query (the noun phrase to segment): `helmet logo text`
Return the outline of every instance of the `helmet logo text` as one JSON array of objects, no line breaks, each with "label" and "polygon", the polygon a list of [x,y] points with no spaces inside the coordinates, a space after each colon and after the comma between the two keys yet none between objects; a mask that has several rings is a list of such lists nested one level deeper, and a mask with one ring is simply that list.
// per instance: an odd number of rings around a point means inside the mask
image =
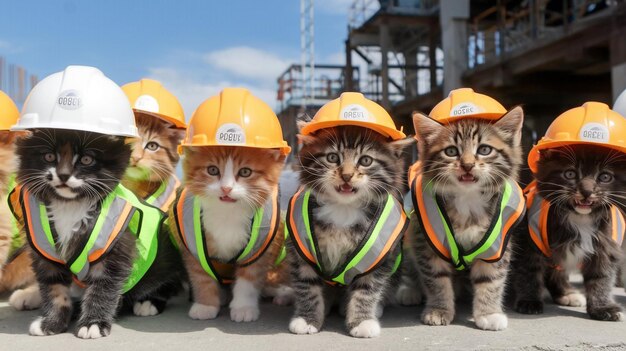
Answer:
[{"label": "helmet logo text", "polygon": [[343,120],[366,121],[369,121],[370,119],[368,110],[362,106],[357,104],[352,104],[344,107],[340,113],[340,118]]},{"label": "helmet logo text", "polygon": [[137,109],[149,112],[158,113],[159,111],[159,106],[158,102],[153,96],[147,95],[142,95],[137,98],[134,105],[134,108]]},{"label": "helmet logo text", "polygon": [[68,110],[75,110],[80,108],[82,104],[81,98],[77,90],[67,90],[62,92],[57,99],[57,104],[62,108]]},{"label": "helmet logo text", "polygon": [[451,117],[457,116],[472,115],[481,112],[481,109],[473,103],[469,103],[465,102],[465,103],[458,104],[451,109],[450,114]]},{"label": "helmet logo text", "polygon": [[605,125],[598,123],[587,123],[581,128],[579,136],[581,140],[606,143],[609,142],[610,135],[608,129]]},{"label": "helmet logo text", "polygon": [[216,142],[219,144],[245,144],[245,133],[243,129],[239,125],[232,123],[227,123],[220,126],[217,131],[216,136]]}]

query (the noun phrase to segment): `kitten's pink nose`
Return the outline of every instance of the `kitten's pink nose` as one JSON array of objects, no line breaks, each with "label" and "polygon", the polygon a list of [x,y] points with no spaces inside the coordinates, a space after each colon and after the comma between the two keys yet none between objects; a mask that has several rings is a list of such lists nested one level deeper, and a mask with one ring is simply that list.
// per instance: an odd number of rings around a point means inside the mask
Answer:
[{"label": "kitten's pink nose", "polygon": [[224,195],[229,195],[232,190],[232,187],[224,186],[222,186],[221,189]]},{"label": "kitten's pink nose", "polygon": [[131,165],[134,166],[137,164],[140,159],[141,158],[133,157],[131,155]]},{"label": "kitten's pink nose", "polygon": [[341,177],[346,183],[350,181],[353,176],[353,174],[342,174]]}]

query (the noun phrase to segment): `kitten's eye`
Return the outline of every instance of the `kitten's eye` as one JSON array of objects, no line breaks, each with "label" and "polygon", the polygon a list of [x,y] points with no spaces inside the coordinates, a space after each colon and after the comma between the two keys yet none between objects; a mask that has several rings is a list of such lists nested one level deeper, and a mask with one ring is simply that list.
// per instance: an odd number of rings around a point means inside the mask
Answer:
[{"label": "kitten's eye", "polygon": [[444,151],[445,155],[449,157],[454,157],[458,156],[459,153],[457,148],[453,146],[451,146],[444,149]]},{"label": "kitten's eye", "polygon": [[571,180],[576,178],[576,172],[573,170],[565,170],[567,171],[563,172],[563,177],[568,180]]},{"label": "kitten's eye", "polygon": [[44,160],[47,162],[54,162],[56,159],[56,155],[53,153],[46,153],[44,156]]},{"label": "kitten's eye", "polygon": [[252,171],[250,168],[244,167],[239,170],[238,175],[241,177],[249,177],[251,175]]},{"label": "kitten's eye", "polygon": [[88,166],[94,163],[94,161],[93,157],[86,155],[85,155],[80,158],[80,163],[83,165]]},{"label": "kitten's eye", "polygon": [[478,148],[477,152],[479,155],[486,156],[490,154],[493,150],[494,149],[490,146],[486,145],[480,145]]},{"label": "kitten's eye", "polygon": [[161,146],[157,143],[153,141],[146,143],[145,149],[152,151],[155,151],[159,149],[160,147]]},{"label": "kitten's eye", "polygon": [[608,173],[604,172],[598,176],[598,180],[603,183],[608,183],[612,181],[614,176]]},{"label": "kitten's eye", "polygon": [[338,163],[339,159],[339,155],[336,153],[330,153],[326,155],[326,157],[327,161],[331,163]]},{"label": "kitten's eye", "polygon": [[360,165],[366,167],[371,165],[373,161],[373,158],[369,156],[362,156],[358,161]]},{"label": "kitten's eye", "polygon": [[214,166],[209,166],[207,170],[210,175],[215,176],[219,175],[220,172],[219,171],[218,167]]}]

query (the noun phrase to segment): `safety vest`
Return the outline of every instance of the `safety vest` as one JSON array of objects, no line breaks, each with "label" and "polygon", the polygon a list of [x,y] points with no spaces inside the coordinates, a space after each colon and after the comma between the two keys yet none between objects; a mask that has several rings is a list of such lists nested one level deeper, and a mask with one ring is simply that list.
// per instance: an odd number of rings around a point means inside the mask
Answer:
[{"label": "safety vest", "polygon": [[525,211],[523,191],[516,182],[512,181],[505,182],[497,203],[498,207],[484,236],[476,246],[466,251],[458,245],[450,222],[445,211],[445,207],[441,205],[441,200],[436,196],[431,183],[423,184],[421,175],[418,171],[420,163],[416,163],[411,169],[409,176],[413,205],[416,210],[421,228],[432,248],[444,259],[454,265],[457,270],[463,270],[470,267],[473,261],[479,259],[488,262],[498,261],[504,254],[510,234],[512,228],[516,226],[523,217]]},{"label": "safety vest", "polygon": [[[320,263],[316,238],[310,222],[314,205],[311,204],[311,189],[300,188],[291,199],[287,212],[287,222],[286,229],[299,254],[317,273],[323,280],[332,285],[348,285],[357,278],[371,272],[382,263],[400,240],[408,224],[407,218],[399,201],[389,194],[385,203],[378,211],[363,240],[357,249],[333,272],[326,272]],[[401,255],[397,255],[393,270],[397,269],[401,260]]]},{"label": "safety vest", "polygon": [[[540,196],[538,191],[536,181],[534,181],[525,188],[527,199],[528,227],[532,241],[539,250],[547,257],[551,257],[552,253],[549,241],[550,234],[548,228],[548,220],[550,212],[551,203]],[[617,206],[612,205],[610,210],[611,216],[612,238],[620,247],[624,238],[624,232],[626,228],[626,223],[622,212]]]},{"label": "safety vest", "polygon": [[15,207],[19,206],[27,238],[33,250],[46,260],[65,266],[71,271],[77,283],[82,284],[88,276],[90,266],[103,258],[114,246],[120,234],[128,228],[137,237],[136,244],[138,254],[133,263],[133,269],[124,287],[123,292],[127,292],[137,284],[149,269],[154,261],[158,247],[158,234],[165,215],[158,209],[148,205],[136,197],[134,193],[119,184],[102,202],[100,211],[89,236],[83,247],[76,256],[67,261],[61,256],[56,234],[49,218],[45,204],[39,201],[25,188],[19,186],[12,191],[9,204],[15,217],[20,218]]},{"label": "safety vest", "polygon": [[172,175],[167,181],[162,182],[155,192],[151,194],[144,199],[147,203],[153,206],[160,208],[163,212],[167,212],[171,204],[175,199],[177,190],[180,186],[180,182],[176,176]]},{"label": "safety vest", "polygon": [[198,261],[206,273],[221,284],[229,284],[233,282],[234,278],[233,274],[235,266],[247,266],[258,260],[269,247],[278,229],[280,220],[279,195],[278,187],[276,187],[263,207],[257,209],[251,222],[249,239],[247,245],[232,259],[226,262],[210,257],[202,224],[200,199],[196,196],[189,194],[187,189],[184,187],[174,202],[174,218],[178,234],[184,246]]},{"label": "safety vest", "polygon": [[[11,240],[9,250],[8,258],[11,258],[15,252],[21,248],[25,244],[22,238],[18,227],[17,222],[14,216],[11,216],[10,220],[11,222]],[[16,185],[15,174],[12,174],[8,180],[8,184],[7,195],[14,189]],[[0,266],[2,263],[0,261]]]}]

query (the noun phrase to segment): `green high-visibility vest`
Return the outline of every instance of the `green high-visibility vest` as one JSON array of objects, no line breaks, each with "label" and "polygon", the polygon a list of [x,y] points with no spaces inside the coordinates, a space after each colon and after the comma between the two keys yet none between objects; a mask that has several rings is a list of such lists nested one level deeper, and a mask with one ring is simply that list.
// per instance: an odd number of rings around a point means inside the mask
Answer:
[{"label": "green high-visibility vest", "polygon": [[[24,245],[24,241],[23,241],[18,227],[17,222],[14,216],[11,216],[10,220],[11,222],[11,231],[12,235],[10,244],[9,253],[7,257],[12,257],[14,253]],[[7,195],[14,189],[16,185],[15,174],[12,174],[9,178],[8,182],[8,186]]]},{"label": "green high-visibility vest", "polygon": [[[379,208],[374,220],[358,248],[333,272],[326,272],[323,267],[319,258],[320,254],[312,227],[310,217],[312,216],[311,189],[300,188],[291,199],[287,213],[286,233],[290,236],[298,254],[314,269],[323,280],[330,284],[348,285],[356,279],[371,272],[383,262],[400,241],[408,223],[406,216],[399,201],[389,194],[383,207]],[[393,273],[399,267],[401,260],[401,254],[395,258]]]},{"label": "green high-visibility vest", "polygon": [[26,236],[33,250],[46,260],[62,265],[68,268],[78,281],[82,282],[88,277],[91,264],[103,258],[117,242],[117,237],[128,229],[136,236],[136,248],[138,254],[135,259],[131,273],[123,288],[123,292],[127,292],[137,284],[153,264],[158,248],[158,234],[165,214],[158,209],[147,204],[141,200],[132,192],[120,184],[102,201],[98,216],[86,242],[78,255],[67,262],[62,256],[45,204],[39,201],[26,189],[20,186],[13,190],[18,196],[10,196],[17,199],[17,203],[9,203],[15,216],[15,206],[21,206]]},{"label": "green high-visibility vest", "polygon": [[161,209],[162,211],[167,212],[171,204],[174,200],[176,196],[176,192],[180,185],[180,182],[176,176],[172,175],[167,181],[162,182],[160,186],[155,190],[155,192],[147,196],[144,200],[149,204],[153,206]]},{"label": "green high-visibility vest", "polygon": [[[206,273],[221,284],[227,284],[232,283],[233,277],[226,276],[216,269],[217,264],[231,268],[235,266],[247,266],[257,261],[268,249],[278,230],[280,219],[280,214],[278,187],[276,187],[263,207],[257,208],[251,222],[249,239],[247,245],[232,259],[226,262],[209,256],[201,219],[201,206],[199,198],[189,193],[187,189],[183,189],[174,202],[174,218],[178,234],[183,245],[198,261]],[[235,213],[234,216],[240,215]]]},{"label": "green high-visibility vest", "polygon": [[500,260],[504,255],[510,235],[511,229],[515,227],[523,217],[525,210],[525,201],[522,190],[516,182],[512,181],[505,182],[498,201],[498,206],[491,221],[489,228],[482,239],[475,247],[465,251],[458,244],[445,211],[434,191],[431,183],[425,184],[423,183],[421,174],[409,178],[413,203],[413,207],[416,212],[422,231],[430,245],[440,257],[454,265],[457,270],[466,270],[473,262],[478,259],[488,262],[494,262]]}]

